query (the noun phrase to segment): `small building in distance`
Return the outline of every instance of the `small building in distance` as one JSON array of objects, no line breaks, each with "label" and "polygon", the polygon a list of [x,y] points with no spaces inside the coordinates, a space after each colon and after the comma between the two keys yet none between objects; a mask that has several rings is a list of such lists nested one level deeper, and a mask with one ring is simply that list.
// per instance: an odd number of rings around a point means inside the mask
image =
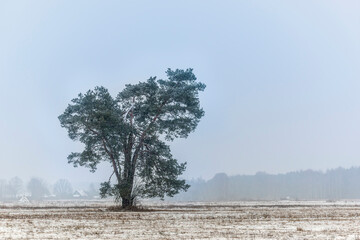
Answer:
[{"label": "small building in distance", "polygon": [[83,190],[75,190],[73,194],[73,197],[76,198],[87,198],[88,196],[88,194]]}]

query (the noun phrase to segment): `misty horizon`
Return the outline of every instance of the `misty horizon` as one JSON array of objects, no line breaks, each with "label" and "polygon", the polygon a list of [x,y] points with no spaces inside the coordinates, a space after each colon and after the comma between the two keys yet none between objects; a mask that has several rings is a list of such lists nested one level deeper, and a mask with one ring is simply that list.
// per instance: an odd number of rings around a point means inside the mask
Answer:
[{"label": "misty horizon", "polygon": [[[200,178],[187,180],[191,187],[186,191],[172,198],[166,198],[165,201],[221,201],[288,200],[329,200],[334,201],[342,199],[360,199],[360,167],[353,167],[346,169],[342,168],[330,169],[326,171],[303,170],[277,174],[271,174],[264,172],[258,172],[252,175],[228,175],[225,173],[218,173],[209,179],[204,179]],[[0,201],[13,201],[22,196],[32,197],[34,189],[30,187],[30,182],[35,180],[42,184],[37,187],[45,189],[41,198],[49,200],[74,199],[72,200],[100,199],[99,190],[100,182],[72,182],[65,179],[59,179],[55,182],[50,182],[45,179],[37,178],[32,178],[27,180],[17,177],[9,179],[0,179]],[[59,188],[59,182],[65,182],[68,186]],[[86,195],[80,197],[76,196],[77,192],[81,192]],[[66,190],[66,193],[61,193],[58,189]]]},{"label": "misty horizon", "polygon": [[[360,166],[353,166],[346,168],[339,166],[339,167],[322,170],[316,169],[301,169],[285,172],[281,172],[275,173],[263,171],[258,171],[254,173],[242,174],[241,173],[235,174],[229,174],[225,172],[218,172],[208,178],[198,177],[186,178],[182,178],[188,181],[195,181],[199,180],[204,181],[208,181],[212,179],[217,175],[221,174],[225,174],[229,177],[244,176],[249,176],[264,175],[277,176],[290,174],[302,172],[309,172],[307,171],[318,173],[325,174],[332,171],[339,170],[347,170],[356,169],[360,168]],[[31,175],[30,177],[26,177],[15,175],[16,176],[11,176],[7,178],[5,177],[0,177],[0,180],[10,181],[13,178],[20,178],[25,183],[34,178],[43,180],[50,186],[54,185],[55,182],[61,179],[69,180],[73,184],[76,186],[80,186],[84,187],[90,184],[96,184],[98,185],[105,180],[101,179],[98,181],[93,180],[95,179],[90,178],[87,180],[80,181],[78,180],[72,181],[69,179],[64,177],[54,178],[45,178],[41,176],[35,175]]]}]

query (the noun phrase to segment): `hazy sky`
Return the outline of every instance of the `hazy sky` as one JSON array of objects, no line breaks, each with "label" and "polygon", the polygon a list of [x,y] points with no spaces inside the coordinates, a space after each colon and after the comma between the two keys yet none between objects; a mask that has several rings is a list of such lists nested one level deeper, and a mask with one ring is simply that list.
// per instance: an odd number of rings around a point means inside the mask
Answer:
[{"label": "hazy sky", "polygon": [[109,165],[101,166],[98,172],[92,175],[86,168],[74,168],[67,163],[67,155],[72,151],[81,150],[81,144],[72,142],[67,136],[66,130],[61,128],[57,118],[76,95],[100,84],[107,87],[113,95],[122,90],[125,84],[146,80],[150,76],[164,77],[166,68],[193,68],[198,79],[208,85],[200,100],[206,113],[195,132],[188,139],[173,141],[173,153],[178,160],[189,162],[184,178],[211,178],[215,173],[224,172],[231,174],[252,174],[258,171],[277,173],[303,169],[325,170],[329,168],[360,166],[360,1],[330,0],[267,1],[209,1],[89,1],[27,1],[1,0],[0,5],[0,166],[0,178],[39,176],[54,181],[59,178],[82,181],[107,179],[111,170]]}]

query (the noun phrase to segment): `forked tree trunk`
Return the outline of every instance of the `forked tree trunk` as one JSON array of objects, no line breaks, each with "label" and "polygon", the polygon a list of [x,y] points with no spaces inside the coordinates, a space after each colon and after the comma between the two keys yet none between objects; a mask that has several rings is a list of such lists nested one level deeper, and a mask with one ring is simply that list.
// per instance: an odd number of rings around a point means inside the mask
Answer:
[{"label": "forked tree trunk", "polygon": [[131,199],[131,197],[129,198],[122,198],[122,208],[131,208],[133,205],[133,199]]},{"label": "forked tree trunk", "polygon": [[129,208],[133,206],[134,202],[134,196],[132,195],[133,189],[133,184],[134,180],[135,170],[132,166],[131,161],[131,156],[127,155],[129,156],[125,156],[124,175],[124,177],[122,187],[120,194],[122,201],[122,207],[125,208]]},{"label": "forked tree trunk", "polygon": [[132,179],[128,179],[127,183],[122,190],[121,195],[122,203],[122,207],[125,208],[129,208],[133,206],[134,201],[134,196],[132,196],[132,190],[133,186],[132,181],[133,183],[133,177]]}]

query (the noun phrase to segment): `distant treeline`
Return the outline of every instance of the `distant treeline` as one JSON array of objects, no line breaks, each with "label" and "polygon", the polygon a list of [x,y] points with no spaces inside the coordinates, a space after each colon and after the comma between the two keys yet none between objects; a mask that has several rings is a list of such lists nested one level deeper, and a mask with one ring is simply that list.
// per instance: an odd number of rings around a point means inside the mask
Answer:
[{"label": "distant treeline", "polygon": [[26,184],[18,177],[14,177],[8,181],[4,179],[0,179],[0,201],[16,201],[25,197],[31,200],[56,199],[88,198],[94,198],[99,196],[98,187],[93,184],[94,183],[89,183],[89,187],[85,190],[81,189],[74,189],[69,181],[65,179],[60,179],[53,184],[54,185],[49,185],[46,181],[40,178],[35,177],[30,179]]},{"label": "distant treeline", "polygon": [[223,201],[246,200],[279,200],[283,199],[300,200],[317,200],[360,199],[360,167],[354,167],[349,169],[339,168],[323,172],[310,170],[274,175],[261,172],[254,175],[246,175],[228,176],[222,172],[216,175],[210,180],[206,181],[202,180],[197,180],[189,181],[191,188],[185,193],[176,196],[174,200],[195,201]]}]

